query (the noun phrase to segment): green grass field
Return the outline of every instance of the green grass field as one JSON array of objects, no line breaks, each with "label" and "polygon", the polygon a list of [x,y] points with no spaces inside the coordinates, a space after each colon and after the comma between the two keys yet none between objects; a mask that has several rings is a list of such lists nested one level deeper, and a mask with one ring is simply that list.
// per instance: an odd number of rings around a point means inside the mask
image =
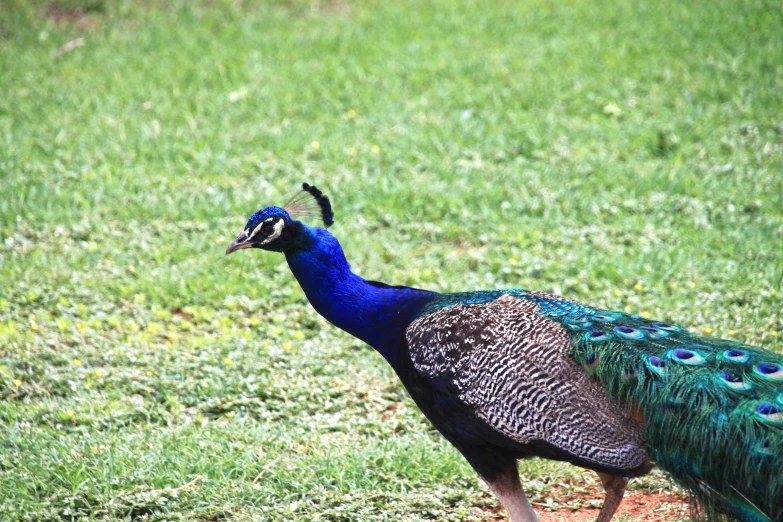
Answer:
[{"label": "green grass field", "polygon": [[[666,319],[705,333],[783,350],[783,9],[777,1],[616,2],[612,1],[446,2],[184,2],[72,0],[55,3],[0,0],[0,520],[17,520],[482,520],[498,505],[461,457],[423,419],[380,356],[314,314],[280,256],[256,251],[225,257],[223,252],[258,207],[283,203],[302,180],[319,185],[332,199],[337,216],[334,228],[354,268],[365,277],[445,291],[515,287],[551,291],[595,305]],[[531,499],[558,508],[547,487],[566,478],[579,484],[582,470],[534,459],[521,465]],[[633,487],[666,488],[669,483],[657,475]]]}]

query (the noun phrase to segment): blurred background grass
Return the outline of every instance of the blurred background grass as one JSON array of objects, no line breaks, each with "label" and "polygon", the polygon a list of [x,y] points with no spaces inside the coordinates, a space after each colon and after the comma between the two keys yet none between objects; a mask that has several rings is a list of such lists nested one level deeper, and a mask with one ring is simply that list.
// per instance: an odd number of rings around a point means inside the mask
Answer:
[{"label": "blurred background grass", "polygon": [[[482,520],[496,504],[465,463],[424,421],[379,356],[314,315],[280,256],[255,252],[225,259],[222,253],[254,210],[283,202],[303,180],[319,185],[334,201],[337,234],[354,268],[365,277],[441,290],[517,287],[550,291],[593,304],[670,320],[707,334],[755,343],[780,351],[783,337],[783,8],[774,1],[616,2],[593,0],[510,2],[173,2],[0,0],[0,507],[6,520],[117,519]],[[584,480],[578,469],[532,460],[522,465],[531,495],[543,503],[549,483]],[[667,487],[658,476],[636,487]]]}]

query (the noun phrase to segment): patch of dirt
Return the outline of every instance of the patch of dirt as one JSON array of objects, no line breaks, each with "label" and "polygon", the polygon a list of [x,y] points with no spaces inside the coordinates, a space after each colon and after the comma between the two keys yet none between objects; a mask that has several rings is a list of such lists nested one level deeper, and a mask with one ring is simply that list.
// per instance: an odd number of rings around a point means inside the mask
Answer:
[{"label": "patch of dirt", "polygon": [[[601,486],[594,484],[580,484],[571,486],[555,485],[543,497],[533,501],[532,504],[541,522],[594,522],[599,513],[605,494]],[[616,520],[623,516],[634,522],[669,522],[680,519],[688,519],[690,504],[687,497],[681,493],[664,490],[654,491],[628,490],[612,520]],[[508,520],[505,511],[501,509],[483,508],[476,507],[476,514],[495,520]]]},{"label": "patch of dirt", "polygon": [[98,13],[89,11],[79,7],[75,8],[69,8],[61,6],[56,3],[52,3],[43,11],[43,16],[51,21],[56,25],[71,25],[75,27],[80,31],[85,32],[93,30],[97,28],[101,18]]},{"label": "patch of dirt", "polygon": [[[688,518],[689,504],[686,496],[668,491],[660,491],[650,492],[641,490],[627,491],[615,514],[615,518],[626,515],[635,522],[667,522],[678,519]],[[571,522],[594,521],[599,513],[604,497],[603,489],[599,487],[589,487],[582,493],[572,492],[559,497],[554,491],[552,497],[560,505],[564,504],[569,507],[563,507],[554,511],[547,509],[545,503],[537,502],[533,504],[538,513],[541,522]]]},{"label": "patch of dirt", "polygon": [[287,6],[287,8],[299,13],[299,16],[304,17],[316,15],[325,16],[340,16],[347,17],[351,15],[351,9],[347,2],[340,0],[309,0],[305,1],[301,0],[288,0],[281,3]]},{"label": "patch of dirt", "polygon": [[179,308],[175,309],[171,311],[172,316],[177,317],[188,320],[192,319],[194,317],[193,314],[186,312]]}]

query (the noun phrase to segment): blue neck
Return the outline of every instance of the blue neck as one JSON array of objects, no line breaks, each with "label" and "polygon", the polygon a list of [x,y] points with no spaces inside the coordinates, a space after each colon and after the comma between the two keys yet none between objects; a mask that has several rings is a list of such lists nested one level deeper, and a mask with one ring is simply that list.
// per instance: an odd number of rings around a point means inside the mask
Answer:
[{"label": "blue neck", "polygon": [[382,354],[393,367],[397,368],[398,358],[404,347],[404,331],[427,302],[438,294],[432,292],[402,287],[391,287],[372,284],[352,272],[338,240],[324,229],[303,226],[302,234],[307,234],[309,240],[301,242],[307,247],[287,252],[286,258],[290,268],[315,310],[331,323],[368,344]]}]

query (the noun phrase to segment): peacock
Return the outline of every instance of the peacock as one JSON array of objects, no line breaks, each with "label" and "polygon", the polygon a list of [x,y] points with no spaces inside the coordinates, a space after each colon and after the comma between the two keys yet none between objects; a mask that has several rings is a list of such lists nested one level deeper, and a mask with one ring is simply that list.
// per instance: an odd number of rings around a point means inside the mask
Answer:
[{"label": "peacock", "polygon": [[[607,492],[597,522],[610,522],[623,497],[629,478],[644,476],[657,464],[688,492],[694,501],[694,519],[754,522],[783,522],[783,357],[767,350],[731,341],[698,336],[677,325],[620,312],[602,310],[548,293],[518,289],[443,293],[367,280],[353,273],[338,241],[327,229],[335,220],[329,197],[305,182],[300,193],[282,207],[270,206],[255,213],[225,254],[252,247],[282,253],[313,308],[332,324],[370,345],[384,357],[421,411],[439,431],[461,453],[498,498],[514,522],[531,522],[538,519],[522,488],[516,460],[533,456],[563,461],[595,471]],[[320,217],[325,227],[309,226],[298,219]]]}]

